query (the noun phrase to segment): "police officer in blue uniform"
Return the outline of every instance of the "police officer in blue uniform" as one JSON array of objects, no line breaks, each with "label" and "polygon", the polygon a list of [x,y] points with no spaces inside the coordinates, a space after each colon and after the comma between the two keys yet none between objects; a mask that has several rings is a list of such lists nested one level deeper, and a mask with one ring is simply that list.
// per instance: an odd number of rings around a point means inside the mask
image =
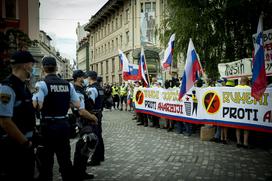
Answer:
[{"label": "police officer in blue uniform", "polygon": [[95,114],[98,119],[98,125],[96,126],[94,126],[94,131],[98,138],[98,144],[94,153],[91,158],[91,161],[87,164],[93,166],[100,165],[100,161],[104,161],[105,157],[104,156],[104,144],[102,134],[102,114],[103,106],[104,90],[99,84],[97,81],[97,73],[94,71],[88,71],[87,74],[89,82],[89,85],[87,89],[86,88],[86,92],[89,98],[91,98],[94,103],[93,107],[90,109],[86,109],[89,111]]},{"label": "police officer in blue uniform", "polygon": [[27,51],[17,51],[12,57],[11,62],[12,74],[7,77],[0,85],[0,181],[19,180],[33,180],[34,166],[34,155],[31,140],[35,125],[35,111],[31,102],[32,95],[25,82],[31,75],[33,64],[35,61],[32,55]]},{"label": "police officer in blue uniform", "polygon": [[70,127],[67,115],[67,113],[71,103],[76,107],[79,108],[79,99],[72,84],[62,79],[56,75],[57,67],[56,61],[54,57],[44,57],[42,60],[42,65],[46,76],[43,81],[37,82],[35,86],[36,92],[33,96],[32,100],[35,108],[39,108],[41,112],[41,132],[43,143],[44,148],[41,155],[41,163],[40,180],[44,180],[48,181],[53,180],[54,153],[56,154],[59,166],[59,170],[61,174],[63,181],[74,180],[73,177],[71,157],[71,150],[69,138],[70,138]]},{"label": "police officer in blue uniform", "polygon": [[[73,72],[74,86],[76,91],[80,99],[80,107],[77,111],[79,112],[77,113],[74,109],[75,114],[80,116],[79,122],[80,132],[80,137],[76,144],[76,147],[74,155],[74,165],[75,177],[78,181],[86,179],[94,179],[94,174],[90,174],[86,173],[87,161],[91,153],[91,151],[95,149],[96,144],[90,144],[92,140],[87,140],[88,136],[92,136],[88,138],[91,138],[95,135],[91,135],[93,131],[92,129],[92,125],[97,123],[97,119],[95,115],[88,112],[85,108],[85,106],[90,107],[91,107],[93,103],[88,98],[88,97],[85,92],[84,81],[85,73],[81,70],[76,70]],[[97,139],[95,136],[95,143],[97,143]],[[89,147],[88,147],[86,152],[86,146],[91,146]],[[89,143],[87,142],[90,141]]]}]

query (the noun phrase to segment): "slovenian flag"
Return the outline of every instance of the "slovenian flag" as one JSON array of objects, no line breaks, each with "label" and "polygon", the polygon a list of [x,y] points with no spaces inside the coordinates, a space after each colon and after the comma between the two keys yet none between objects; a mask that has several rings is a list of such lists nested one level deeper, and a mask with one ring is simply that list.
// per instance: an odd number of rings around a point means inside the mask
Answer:
[{"label": "slovenian flag", "polygon": [[265,65],[264,53],[263,40],[263,16],[261,15],[259,19],[257,31],[256,41],[254,43],[254,53],[252,75],[252,82],[251,95],[257,100],[259,100],[265,91],[265,90],[267,86],[266,78]]},{"label": "slovenian flag", "polygon": [[187,52],[187,56],[186,61],[184,73],[182,79],[182,83],[179,94],[179,98],[177,99],[181,100],[181,99],[184,95],[194,84],[198,79],[201,73],[202,73],[201,66],[199,62],[197,54],[192,41],[190,37],[190,39],[189,44]]},{"label": "slovenian flag", "polygon": [[140,80],[140,77],[138,71],[138,66],[133,64],[129,64],[129,63],[127,58],[121,50],[119,50],[119,57],[121,65],[122,70],[123,80],[127,81],[128,80]]},{"label": "slovenian flag", "polygon": [[145,59],[144,50],[142,46],[140,58],[139,69],[139,73],[140,77],[144,80],[144,82],[147,86],[148,88],[149,86],[149,84],[145,75],[145,71],[147,70],[147,67]]},{"label": "slovenian flag", "polygon": [[170,67],[173,61],[173,56],[174,46],[175,34],[172,34],[169,40],[168,45],[164,53],[164,57],[161,63],[162,68],[165,70]]}]

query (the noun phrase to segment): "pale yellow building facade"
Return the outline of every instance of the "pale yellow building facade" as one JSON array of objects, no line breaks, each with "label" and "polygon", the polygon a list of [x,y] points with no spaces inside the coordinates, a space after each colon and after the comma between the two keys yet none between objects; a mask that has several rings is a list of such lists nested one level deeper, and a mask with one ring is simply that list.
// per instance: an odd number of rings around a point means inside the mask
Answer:
[{"label": "pale yellow building facade", "polygon": [[154,49],[158,56],[157,60],[152,60],[147,57],[147,61],[148,67],[153,74],[153,76],[159,76],[160,72],[160,67],[159,52],[163,51],[164,48],[159,40],[160,27],[163,16],[164,6],[165,0],[109,0],[89,21],[89,23],[85,26],[85,30],[89,32],[89,60],[90,70],[97,71],[98,75],[103,77],[103,83],[122,83],[122,74],[118,52],[119,49],[123,51],[131,63],[138,64],[138,59],[136,58],[140,51],[141,45],[146,49]]}]

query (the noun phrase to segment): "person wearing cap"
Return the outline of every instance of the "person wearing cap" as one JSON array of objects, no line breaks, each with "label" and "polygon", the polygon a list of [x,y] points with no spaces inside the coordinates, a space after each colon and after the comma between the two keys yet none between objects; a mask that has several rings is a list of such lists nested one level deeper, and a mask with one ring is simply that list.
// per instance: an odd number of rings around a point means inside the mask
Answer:
[{"label": "person wearing cap", "polygon": [[86,173],[87,163],[89,157],[90,151],[88,155],[84,154],[83,154],[82,150],[86,144],[83,138],[87,135],[92,134],[92,124],[97,124],[97,119],[95,115],[89,112],[85,109],[85,105],[86,106],[91,108],[93,103],[89,102],[89,100],[84,88],[85,73],[81,70],[75,70],[73,73],[74,86],[77,93],[80,99],[80,106],[78,110],[73,109],[72,108],[73,112],[78,112],[78,115],[80,115],[80,137],[76,144],[76,147],[74,155],[74,163],[73,167],[75,172],[75,178],[77,178],[77,180],[92,179],[93,179],[95,175]]},{"label": "person wearing cap", "polygon": [[94,71],[89,71],[88,70],[87,75],[89,81],[89,85],[87,89],[86,90],[88,97],[91,98],[94,103],[94,105],[92,109],[87,110],[95,114],[98,119],[98,124],[97,126],[93,126],[95,134],[97,135],[98,139],[98,144],[93,155],[87,165],[94,166],[100,165],[100,161],[104,161],[104,144],[102,134],[102,114],[103,106],[104,90],[99,84],[97,81],[97,73]]},{"label": "person wearing cap", "polygon": [[35,110],[31,102],[32,95],[26,84],[26,81],[31,75],[33,64],[36,62],[30,52],[26,51],[18,51],[13,54],[11,60],[10,60],[12,72],[0,85],[0,161],[0,180],[33,180],[34,172],[34,154],[31,141],[35,125]]},{"label": "person wearing cap", "polygon": [[48,181],[53,179],[54,154],[56,154],[59,166],[59,170],[61,174],[63,181],[72,180],[72,164],[71,160],[70,133],[70,126],[67,114],[71,103],[74,107],[79,108],[80,104],[79,98],[72,84],[62,79],[56,74],[57,70],[57,65],[55,57],[46,56],[42,60],[43,71],[45,72],[45,76],[44,80],[37,82],[35,86],[36,91],[32,97],[32,101],[35,108],[40,110],[41,114],[41,119],[40,124],[43,143],[43,151],[40,159],[41,161],[40,180],[44,180]]}]

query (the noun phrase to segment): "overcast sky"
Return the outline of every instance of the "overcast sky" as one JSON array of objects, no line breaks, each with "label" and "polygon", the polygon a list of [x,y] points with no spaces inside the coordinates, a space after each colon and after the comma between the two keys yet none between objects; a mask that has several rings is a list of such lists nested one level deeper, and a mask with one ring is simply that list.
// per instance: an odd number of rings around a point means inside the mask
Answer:
[{"label": "overcast sky", "polygon": [[80,22],[81,25],[87,23],[92,15],[93,15],[109,0],[40,0],[40,30],[44,31],[53,39],[52,43],[55,47],[60,52],[62,56],[71,59],[69,60],[76,59],[76,30],[77,22]]}]

